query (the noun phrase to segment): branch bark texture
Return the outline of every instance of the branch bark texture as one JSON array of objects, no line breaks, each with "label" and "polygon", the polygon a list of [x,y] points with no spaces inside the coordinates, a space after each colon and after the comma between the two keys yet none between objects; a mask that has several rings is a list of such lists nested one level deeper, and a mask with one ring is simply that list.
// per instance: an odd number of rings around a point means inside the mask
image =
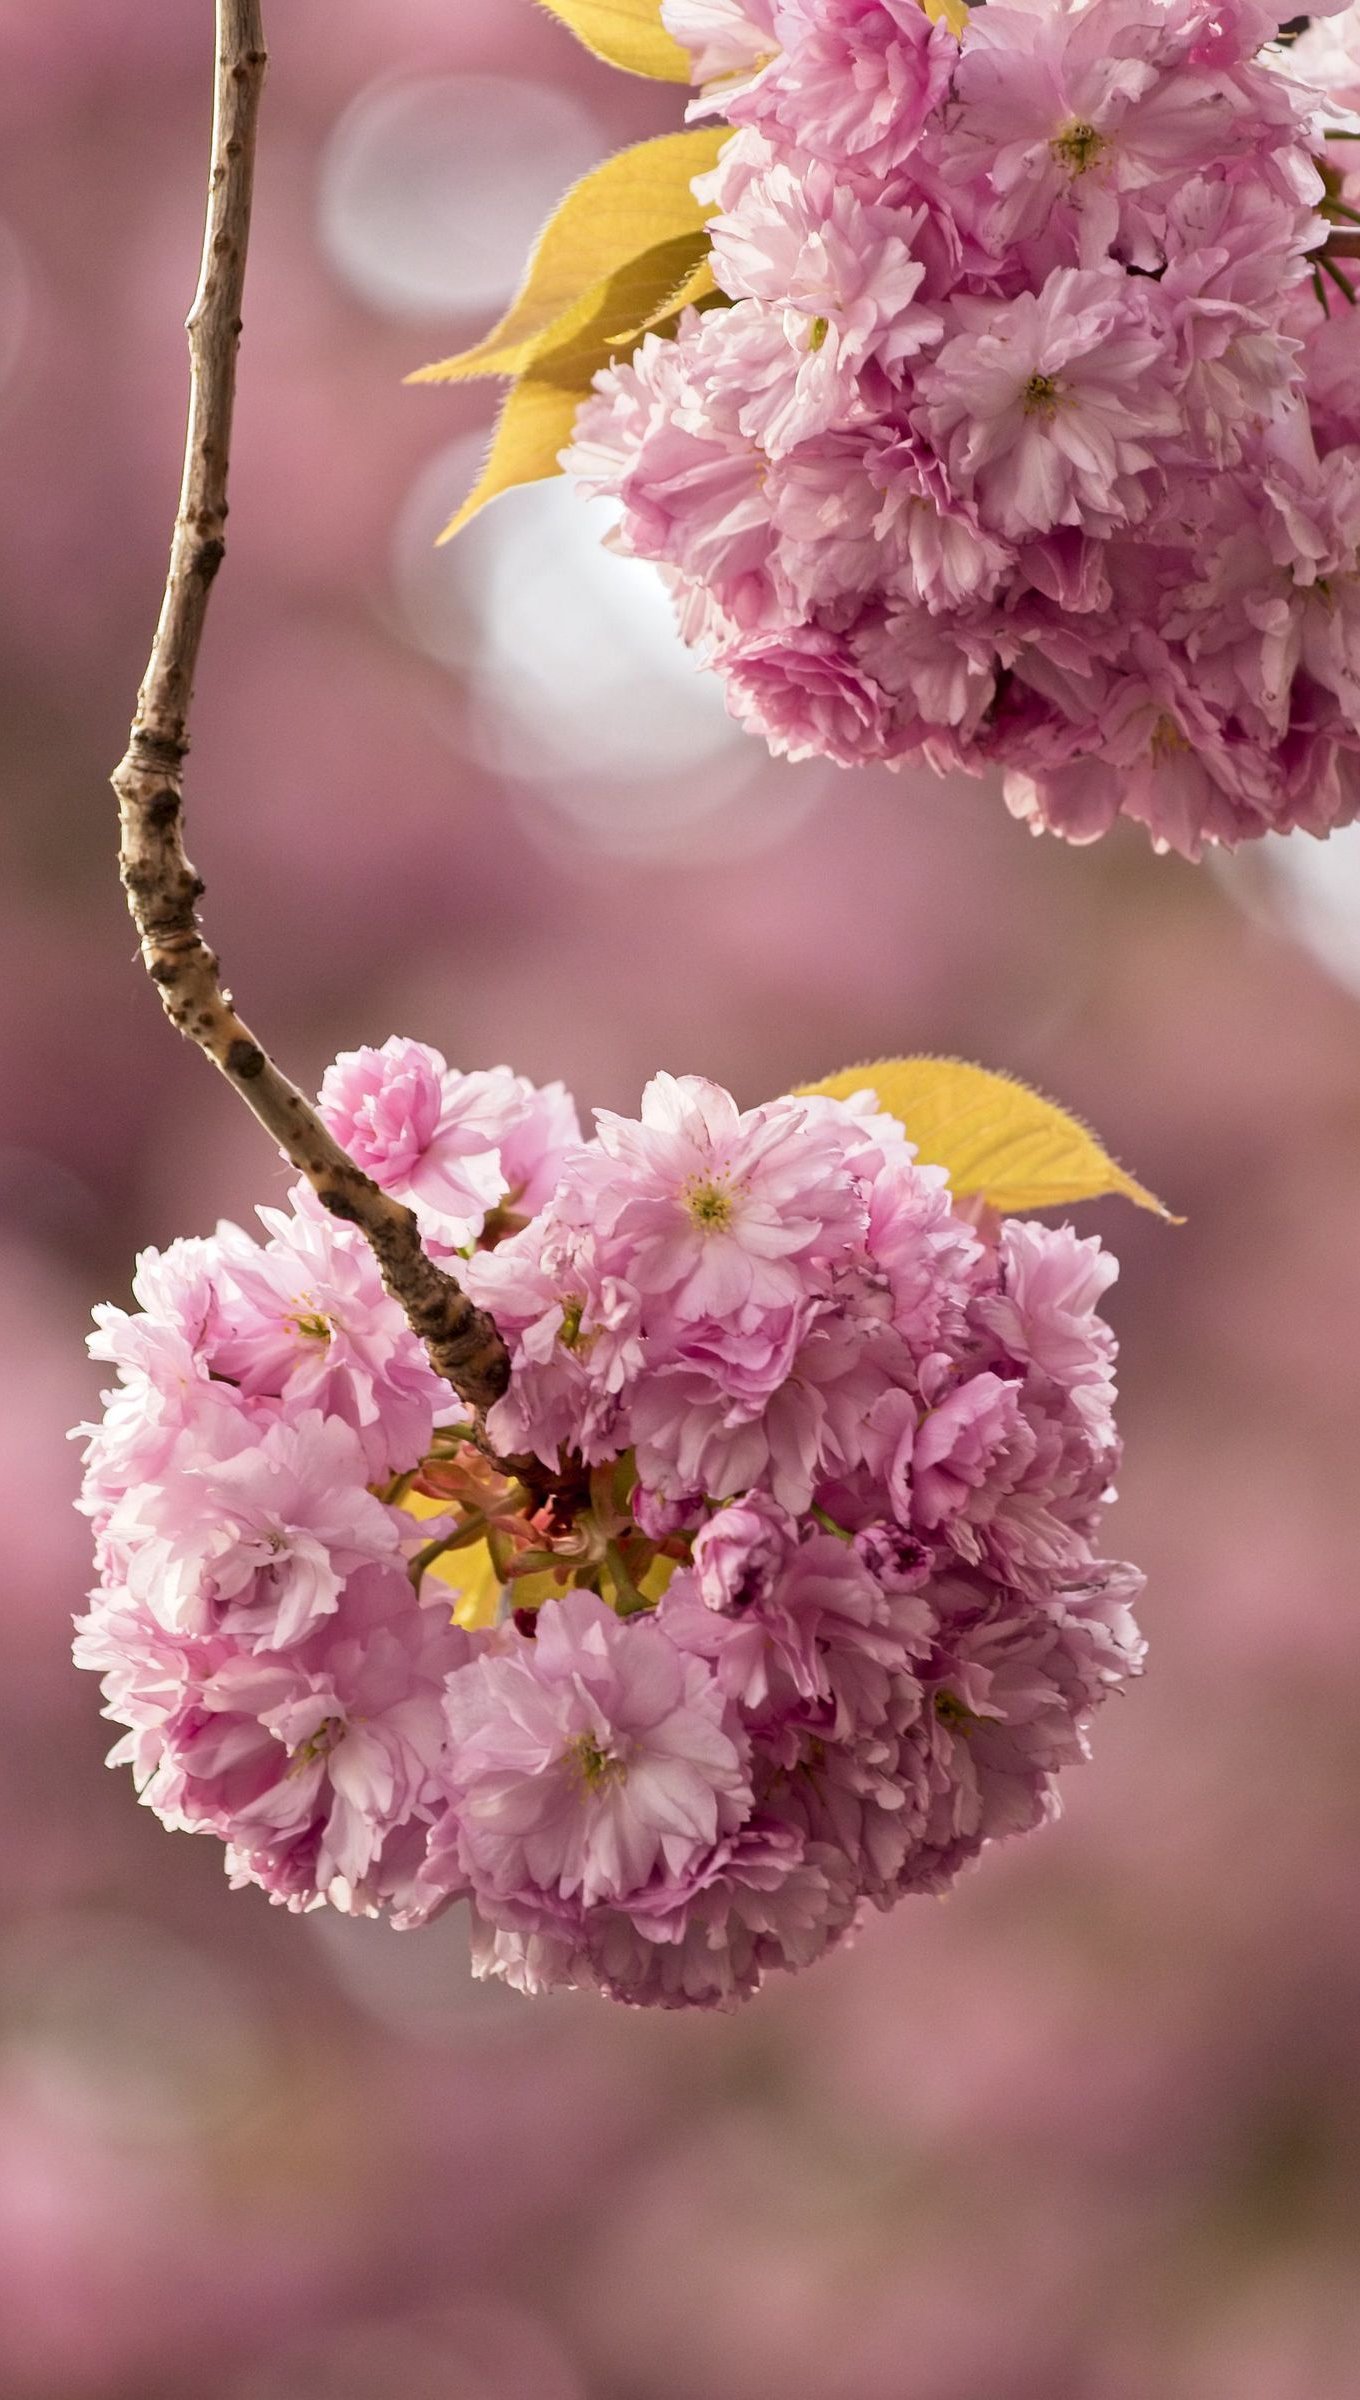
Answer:
[{"label": "branch bark texture", "polygon": [[413,1213],[378,1187],[339,1146],[303,1094],[282,1074],[234,1006],[197,919],[204,887],[185,853],[183,830],[183,779],[194,678],[213,579],[224,556],[232,417],[253,189],[256,132],[266,64],[260,0],[216,0],[216,81],[209,192],[200,280],[189,316],[190,398],[182,484],[161,614],[126,753],[111,779],[121,809],[120,871],[146,966],[172,1023],[214,1062],[334,1217],[359,1226],[372,1247],[385,1283],[442,1374],[475,1412],[492,1404],[509,1382],[508,1356],[492,1321],[423,1250]]}]

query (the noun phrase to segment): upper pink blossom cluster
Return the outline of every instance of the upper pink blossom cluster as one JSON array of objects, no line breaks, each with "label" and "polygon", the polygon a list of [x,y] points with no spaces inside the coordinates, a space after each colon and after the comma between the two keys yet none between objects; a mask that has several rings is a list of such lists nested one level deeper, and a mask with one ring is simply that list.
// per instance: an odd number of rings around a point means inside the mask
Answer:
[{"label": "upper pink blossom cluster", "polygon": [[662,0],[665,24],[693,54],[699,113],[721,112],[736,128],[709,186],[717,299],[599,376],[565,461],[585,489],[621,503],[616,545],[664,566],[687,639],[715,665],[736,715],[786,755],[1004,772],[1008,805],[1034,827],[1090,841],[1124,813],[1183,855],[1296,825],[1320,835],[1360,813],[1360,339],[1353,299],[1359,219],[1346,172],[1360,122],[1360,8],[1288,49],[1265,0],[988,0],[958,37],[911,0]]},{"label": "upper pink blossom cluster", "polygon": [[[326,1114],[361,1141],[366,1165],[477,1240],[460,1272],[511,1348],[513,1382],[483,1428],[468,1428],[378,1280],[356,1233],[295,1194],[292,1214],[266,1211],[263,1247],[232,1227],[141,1261],[135,1315],[102,1310],[93,1349],[119,1372],[89,1443],[85,1505],[95,1523],[100,1578],[77,1654],[98,1671],[145,1798],[167,1822],[221,1837],[233,1872],[292,1904],[387,1910],[403,1926],[467,1900],[478,1967],[530,1990],[574,1982],[641,2005],[719,2004],[755,1991],[768,1970],[809,1964],[873,1906],[944,1887],[985,1844],[1052,1815],[1057,1771],[1083,1757],[1090,1713],[1139,1664],[1135,1571],[1099,1555],[1100,1522],[1116,1463],[1112,1339],[1099,1306],[1116,1269],[1097,1241],[1019,1221],[971,1223],[875,1099],[784,1098],[745,1113],[710,1082],[657,1076],[636,1120],[601,1112],[592,1140],[571,1139],[565,1096],[451,1071],[423,1045],[402,1041],[340,1060],[325,1081]],[[450,1622],[462,1560],[482,1557],[503,1587],[497,1622]],[[516,1231],[515,1190],[545,1194]]]}]

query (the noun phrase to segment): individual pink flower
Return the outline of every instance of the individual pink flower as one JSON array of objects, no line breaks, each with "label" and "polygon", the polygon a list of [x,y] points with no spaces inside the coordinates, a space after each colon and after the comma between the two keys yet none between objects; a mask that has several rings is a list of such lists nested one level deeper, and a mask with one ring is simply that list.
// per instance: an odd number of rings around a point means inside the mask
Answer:
[{"label": "individual pink flower", "polygon": [[757,1486],[794,1514],[806,1510],[819,1481],[836,1479],[853,1469],[862,1457],[864,1423],[874,1402],[903,1366],[902,1345],[883,1320],[876,1291],[867,1282],[839,1297],[784,1313],[756,1333],[713,1325],[698,1328],[673,1359],[643,1377],[630,1398],[628,1417],[643,1485],[673,1498],[699,1489],[721,1498]]},{"label": "individual pink flower", "polygon": [[[882,586],[896,531],[871,470],[874,463],[859,434],[843,432],[802,444],[770,464],[763,487],[774,543],[769,562],[770,579],[781,618],[813,612],[824,602],[840,610],[853,593],[867,599]],[[905,559],[907,527],[900,547]]]},{"label": "individual pink flower", "polygon": [[[207,1262],[217,1257],[207,1242],[182,1242],[164,1255],[145,1252],[137,1267],[136,1292],[148,1305],[134,1314],[110,1305],[98,1306],[88,1346],[93,1359],[115,1365],[118,1383],[103,1394],[103,1416],[97,1425],[81,1426],[86,1462],[82,1505],[99,1526],[128,1490],[159,1478],[187,1428],[215,1417],[233,1421],[239,1411],[236,1396],[226,1384],[212,1381],[205,1351],[207,1328],[216,1311],[216,1285]],[[176,1269],[187,1269],[183,1284],[176,1288]]]},{"label": "individual pink flower", "polygon": [[929,116],[944,101],[959,54],[958,42],[944,23],[932,23],[917,0],[779,0],[773,17],[779,55],[766,72],[728,104],[734,122],[759,126],[769,137],[801,147],[840,171],[877,179],[889,177],[909,156]]},{"label": "individual pink flower", "polygon": [[1229,731],[1196,689],[1181,663],[1159,642],[1143,644],[1143,670],[1117,679],[1107,693],[1098,726],[1092,728],[1090,748],[1049,767],[1008,771],[1004,787],[1007,806],[1035,831],[1051,830],[1078,844],[1099,838],[1121,811],[1147,824],[1155,847],[1198,859],[1206,840],[1231,843],[1262,834],[1283,820],[1285,809],[1279,766],[1259,743]]},{"label": "individual pink flower", "polygon": [[913,1439],[910,1461],[910,1500],[913,1517],[931,1533],[967,1510],[975,1495],[985,1488],[1004,1457],[1007,1481],[1014,1470],[1013,1451],[1021,1426],[1017,1386],[985,1371],[953,1385],[924,1415]]},{"label": "individual pink flower", "polygon": [[1111,154],[1118,135],[1121,166],[1138,163],[1140,105],[1157,92],[1157,70],[1145,54],[1144,30],[1163,12],[1147,9],[1140,18],[1120,0],[1095,0],[1085,8],[1014,6],[992,0],[987,13],[970,23],[954,80],[956,114],[951,129],[956,175],[981,181],[995,198],[993,237],[1017,238],[1041,222],[1061,202],[1096,209],[1105,225],[1109,185],[1117,176]]},{"label": "individual pink flower", "polygon": [[1255,479],[1250,506],[1220,507],[1210,525],[1200,576],[1187,586],[1168,630],[1183,639],[1208,702],[1283,735],[1291,720],[1297,677],[1331,694],[1343,725],[1360,725],[1360,596],[1352,567],[1360,537],[1360,445],[1345,445],[1318,459],[1268,463]]},{"label": "individual pink flower", "polygon": [[911,251],[920,218],[864,206],[831,169],[817,162],[778,158],[748,179],[739,210],[715,217],[710,228],[716,279],[733,298],[759,301],[779,312],[792,355],[789,372],[796,382],[797,403],[789,407],[774,382],[765,400],[749,402],[739,421],[775,457],[827,429],[853,408],[857,384],[872,364],[890,377],[941,336],[941,318],[916,300],[926,269]]},{"label": "individual pink flower", "polygon": [[866,460],[867,472],[882,496],[876,526],[886,569],[880,579],[885,590],[935,614],[992,598],[1012,561],[1011,548],[982,527],[973,508],[958,498],[934,453],[912,435],[883,442]]},{"label": "individual pink flower", "polygon": [[507,1190],[501,1207],[514,1218],[529,1220],[545,1205],[554,1190],[566,1154],[581,1142],[581,1129],[574,1100],[560,1081],[536,1087],[520,1076],[513,1079],[517,1087],[514,1105],[508,1110],[499,1145],[501,1168]]},{"label": "individual pink flower", "polygon": [[451,1850],[484,1909],[508,1901],[532,1915],[539,1897],[586,1906],[631,1897],[656,1879],[676,1883],[721,1836],[739,1826],[750,1800],[740,1739],[709,1668],[678,1651],[656,1625],[621,1621],[592,1594],[578,1590],[542,1613],[536,1640],[514,1635],[449,1679],[448,1711],[451,1740],[449,1815],[439,1851]]},{"label": "individual pink flower", "polygon": [[[320,1111],[342,1145],[383,1187],[414,1207],[425,1241],[438,1251],[456,1251],[476,1239],[490,1210],[551,1183],[557,1160],[576,1132],[574,1114],[558,1086],[542,1094],[504,1067],[466,1075],[450,1069],[439,1052],[423,1044],[393,1036],[382,1048],[342,1053],[327,1071],[321,1090]],[[513,1173],[506,1172],[506,1153],[513,1160]]]},{"label": "individual pink flower", "polygon": [[1236,161],[1287,146],[1303,112],[1288,93],[1282,76],[1250,68],[1269,21],[1258,8],[1131,8],[1126,0],[1092,0],[1085,8],[994,2],[970,22],[954,83],[953,168],[961,179],[984,178],[996,199],[988,227],[990,240],[1021,240],[1068,217],[1073,251],[1084,261],[1122,235],[1135,265],[1155,269],[1161,204],[1210,156]]},{"label": "individual pink flower", "polygon": [[709,1660],[722,1691],[739,1704],[748,1722],[759,1726],[772,1715],[813,1719],[826,1739],[863,1731],[887,1716],[892,1674],[907,1671],[904,1638],[911,1624],[919,1635],[930,1618],[892,1609],[856,1548],[835,1533],[788,1524],[777,1564],[765,1566],[759,1587],[717,1611],[704,1599],[702,1563],[695,1574],[674,1576],[659,1607],[659,1622],[681,1649]]},{"label": "individual pink flower", "polygon": [[984,1267],[985,1251],[974,1229],[956,1212],[946,1171],[917,1161],[910,1143],[898,1135],[894,1120],[877,1118],[874,1124],[890,1128],[878,1141],[868,1166],[869,1250],[889,1292],[892,1325],[918,1359],[960,1339],[970,1298]]},{"label": "individual pink flower", "polygon": [[712,316],[686,311],[673,343],[648,335],[630,363],[620,362],[597,378],[597,396],[581,409],[564,463],[585,492],[618,499],[622,514],[610,540],[620,552],[658,561],[720,592],[722,608],[737,622],[764,622],[772,603],[769,563],[774,539],[765,487],[767,459],[740,419],[751,358],[787,369],[787,346],[779,328],[751,303],[725,313],[720,332]]},{"label": "individual pink flower", "polygon": [[304,1906],[313,1892],[352,1912],[398,1902],[411,1890],[424,1855],[428,1825],[443,1811],[447,1731],[443,1702],[447,1678],[465,1659],[471,1643],[439,1608],[411,1609],[398,1579],[369,1570],[351,1580],[336,1625],[329,1627],[305,1678],[293,1662],[239,1661],[206,1683],[201,1704],[210,1711],[235,1709],[257,1720],[274,1744],[274,1779],[231,1813],[227,1867],[236,1880],[257,1883],[289,1905],[298,1906],[300,1873]]},{"label": "individual pink flower", "polygon": [[1325,319],[1314,308],[1307,318],[1293,317],[1290,331],[1304,339],[1300,364],[1306,385],[1310,425],[1316,445],[1323,454],[1343,445],[1360,442],[1360,317],[1349,307]]},{"label": "individual pink flower", "polygon": [[384,1285],[364,1236],[319,1215],[299,1215],[268,1209],[260,1211],[269,1239],[264,1247],[244,1241],[234,1244],[221,1270],[216,1320],[208,1354],[212,1375],[236,1383],[247,1395],[276,1397],[288,1410],[313,1408],[344,1420],[358,1434],[373,1479],[384,1479],[424,1454],[437,1416],[449,1410],[450,1393]]},{"label": "individual pink flower", "polygon": [[913,727],[923,746],[957,746],[978,736],[997,692],[998,654],[991,632],[962,623],[940,623],[923,610],[891,601],[882,615],[868,614],[852,639],[859,665],[894,702],[898,728]]},{"label": "individual pink flower", "polygon": [[1299,386],[1299,346],[1282,324],[1288,293],[1308,254],[1325,239],[1325,229],[1314,213],[1261,184],[1198,176],[1176,193],[1167,210],[1167,262],[1159,292],[1186,369],[1179,394],[1199,454],[1230,465],[1240,458],[1254,431],[1283,410]]},{"label": "individual pink flower", "polygon": [[509,1456],[528,1449],[552,1465],[570,1448],[590,1462],[616,1453],[622,1439],[623,1401],[644,1363],[641,1298],[627,1281],[604,1270],[589,1244],[564,1238],[549,1222],[540,1222],[466,1263],[463,1279],[471,1297],[491,1313],[510,1351],[513,1371],[509,1391],[489,1412],[488,1431],[499,1449]]},{"label": "individual pink flower", "polygon": [[391,1513],[365,1489],[366,1464],[357,1437],[343,1421],[312,1410],[260,1426],[243,1419],[217,1420],[185,1432],[163,1481],[130,1489],[112,1513],[109,1538],[125,1556],[127,1589],[169,1630],[202,1633],[237,1626],[263,1647],[280,1650],[305,1637],[320,1617],[335,1610],[345,1578],[365,1563],[394,1560],[399,1536]]},{"label": "individual pink flower", "polygon": [[755,1994],[771,1971],[795,1971],[813,1963],[853,1927],[857,1901],[843,1855],[830,1845],[810,1843],[793,1826],[765,1817],[720,1844],[681,1882],[651,1886],[624,1906],[600,1905],[579,1937],[570,1929],[513,1931],[480,1915],[476,1902],[470,1905],[473,1974],[502,1980],[521,1993],[537,1994],[565,1986],[587,1986],[629,2006],[726,2008]]},{"label": "individual pink flower", "polygon": [[[939,1586],[939,1625],[934,1656],[922,1669],[927,1704],[904,1733],[900,1766],[906,1782],[915,1787],[922,1822],[898,1877],[900,1890],[941,1889],[986,1842],[1025,1832],[1058,1811],[1056,1776],[1085,1755],[1087,1719],[1110,1684],[1109,1641],[1104,1631],[1093,1635],[1081,1617],[1036,1611],[1005,1591],[989,1594],[963,1577]],[[1136,1671],[1138,1654],[1125,1655],[1123,1672]]]},{"label": "individual pink flower", "polygon": [[1001,306],[961,297],[953,305],[958,329],[917,383],[922,397],[921,422],[946,462],[952,484],[963,496],[974,499],[983,523],[1005,536],[1020,537],[1067,523],[1105,532],[1144,513],[1149,496],[1137,479],[1156,464],[1155,442],[1175,434],[1181,423],[1162,342],[1126,277],[1113,270],[1055,269],[1038,293],[1023,293]]},{"label": "individual pink flower", "polygon": [[723,1508],[707,1521],[695,1539],[692,1552],[695,1590],[703,1604],[713,1610],[735,1610],[767,1597],[797,1534],[794,1520],[771,1499],[757,1490]]},{"label": "individual pink flower", "polygon": [[738,720],[763,736],[773,753],[795,760],[824,756],[846,767],[885,757],[892,753],[896,713],[889,695],[857,661],[847,638],[814,625],[748,636],[725,643],[717,655],[729,706]]},{"label": "individual pink flower", "polygon": [[766,1819],[719,1846],[678,1892],[661,1886],[638,1896],[627,1909],[601,1910],[578,1973],[609,1997],[633,2006],[724,2007],[753,1995],[770,1972],[799,1970],[814,1963],[853,1927],[858,1902],[842,1856],[831,1848],[806,1842],[788,1826]]},{"label": "individual pink flower", "polygon": [[660,1075],[647,1084],[638,1121],[602,1110],[597,1119],[602,1168],[589,1189],[604,1234],[626,1248],[627,1279],[655,1308],[661,1301],[682,1322],[709,1317],[730,1321],[741,1309],[783,1309],[820,1287],[816,1265],[840,1251],[862,1223],[862,1205],[833,1138],[794,1100],[777,1101],[743,1114],[725,1091],[701,1078]]},{"label": "individual pink flower", "polygon": [[1070,1390],[1091,1389],[1105,1395],[1110,1390],[1114,1339],[1099,1311],[1101,1301],[1118,1276],[1118,1263],[1095,1237],[1079,1238],[1068,1225],[1052,1228],[1020,1219],[1004,1224],[997,1253],[997,1291],[978,1295],[973,1315],[995,1335],[1009,1359],[1035,1368]]}]

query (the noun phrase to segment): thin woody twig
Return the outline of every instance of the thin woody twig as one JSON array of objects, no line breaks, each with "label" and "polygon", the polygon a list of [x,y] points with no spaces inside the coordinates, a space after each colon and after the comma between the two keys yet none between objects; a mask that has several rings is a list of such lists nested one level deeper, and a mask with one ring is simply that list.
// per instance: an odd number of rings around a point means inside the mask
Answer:
[{"label": "thin woody twig", "polygon": [[256,128],[266,66],[260,0],[216,0],[216,78],[210,183],[200,279],[187,324],[192,378],[183,477],[162,610],[126,754],[111,779],[121,807],[120,871],[146,966],[172,1023],[216,1064],[333,1216],[361,1228],[372,1248],[385,1282],[441,1373],[475,1411],[484,1409],[506,1390],[509,1358],[492,1322],[424,1252],[412,1212],[381,1190],[349,1157],[236,1012],[197,918],[203,887],[185,852],[182,828],[183,771],[193,684],[212,581],[223,557],[236,363],[252,201]]}]

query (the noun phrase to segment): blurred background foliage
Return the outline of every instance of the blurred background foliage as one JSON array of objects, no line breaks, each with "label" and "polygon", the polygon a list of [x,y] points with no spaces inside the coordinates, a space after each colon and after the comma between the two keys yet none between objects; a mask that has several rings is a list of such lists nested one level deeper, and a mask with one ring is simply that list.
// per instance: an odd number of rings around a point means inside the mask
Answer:
[{"label": "blurred background foliage", "polygon": [[1117,1540],[1149,1569],[1149,1677],[1105,1722],[1061,1828],[867,1931],[856,1949],[734,2019],[650,2020],[573,1999],[532,2005],[469,1985],[458,1922],[405,1939],[227,1894],[215,1844],[168,1840],[100,1763],[107,1733],[66,1652],[87,1569],[65,1428],[94,1405],[80,1341],[91,1301],[125,1292],[132,1251],[275,1195],[280,1173],[230,1097],[165,1029],[132,961],[107,786],[146,652],[173,503],[206,136],[209,0],[0,0],[0,845],[0,1322],[5,1594],[0,1619],[0,2391],[14,2400],[755,2400],[789,2385],[823,2400],[1348,2400],[1356,2392],[1360,1755],[1355,1456],[1360,1386],[1360,839],[1278,849],[1199,871],[1152,859],[1137,831],[1083,854],[1029,841],[991,790],[768,764],[682,655],[650,575],[599,550],[600,520],[556,485],[502,501],[451,551],[430,542],[476,474],[490,394],[400,390],[404,372],[484,330],[559,191],[612,146],[676,123],[682,96],[612,75],[524,0],[292,0],[271,10],[273,43],[227,568],[209,633],[190,782],[192,848],[242,1004],[304,1081],[338,1048],[401,1030],[626,1108],[657,1064],[715,1074],[748,1103],[860,1056],[934,1048],[1009,1067],[1074,1104],[1190,1222],[1178,1233],[1109,1203],[1089,1216],[1120,1248],[1127,1462]]}]

